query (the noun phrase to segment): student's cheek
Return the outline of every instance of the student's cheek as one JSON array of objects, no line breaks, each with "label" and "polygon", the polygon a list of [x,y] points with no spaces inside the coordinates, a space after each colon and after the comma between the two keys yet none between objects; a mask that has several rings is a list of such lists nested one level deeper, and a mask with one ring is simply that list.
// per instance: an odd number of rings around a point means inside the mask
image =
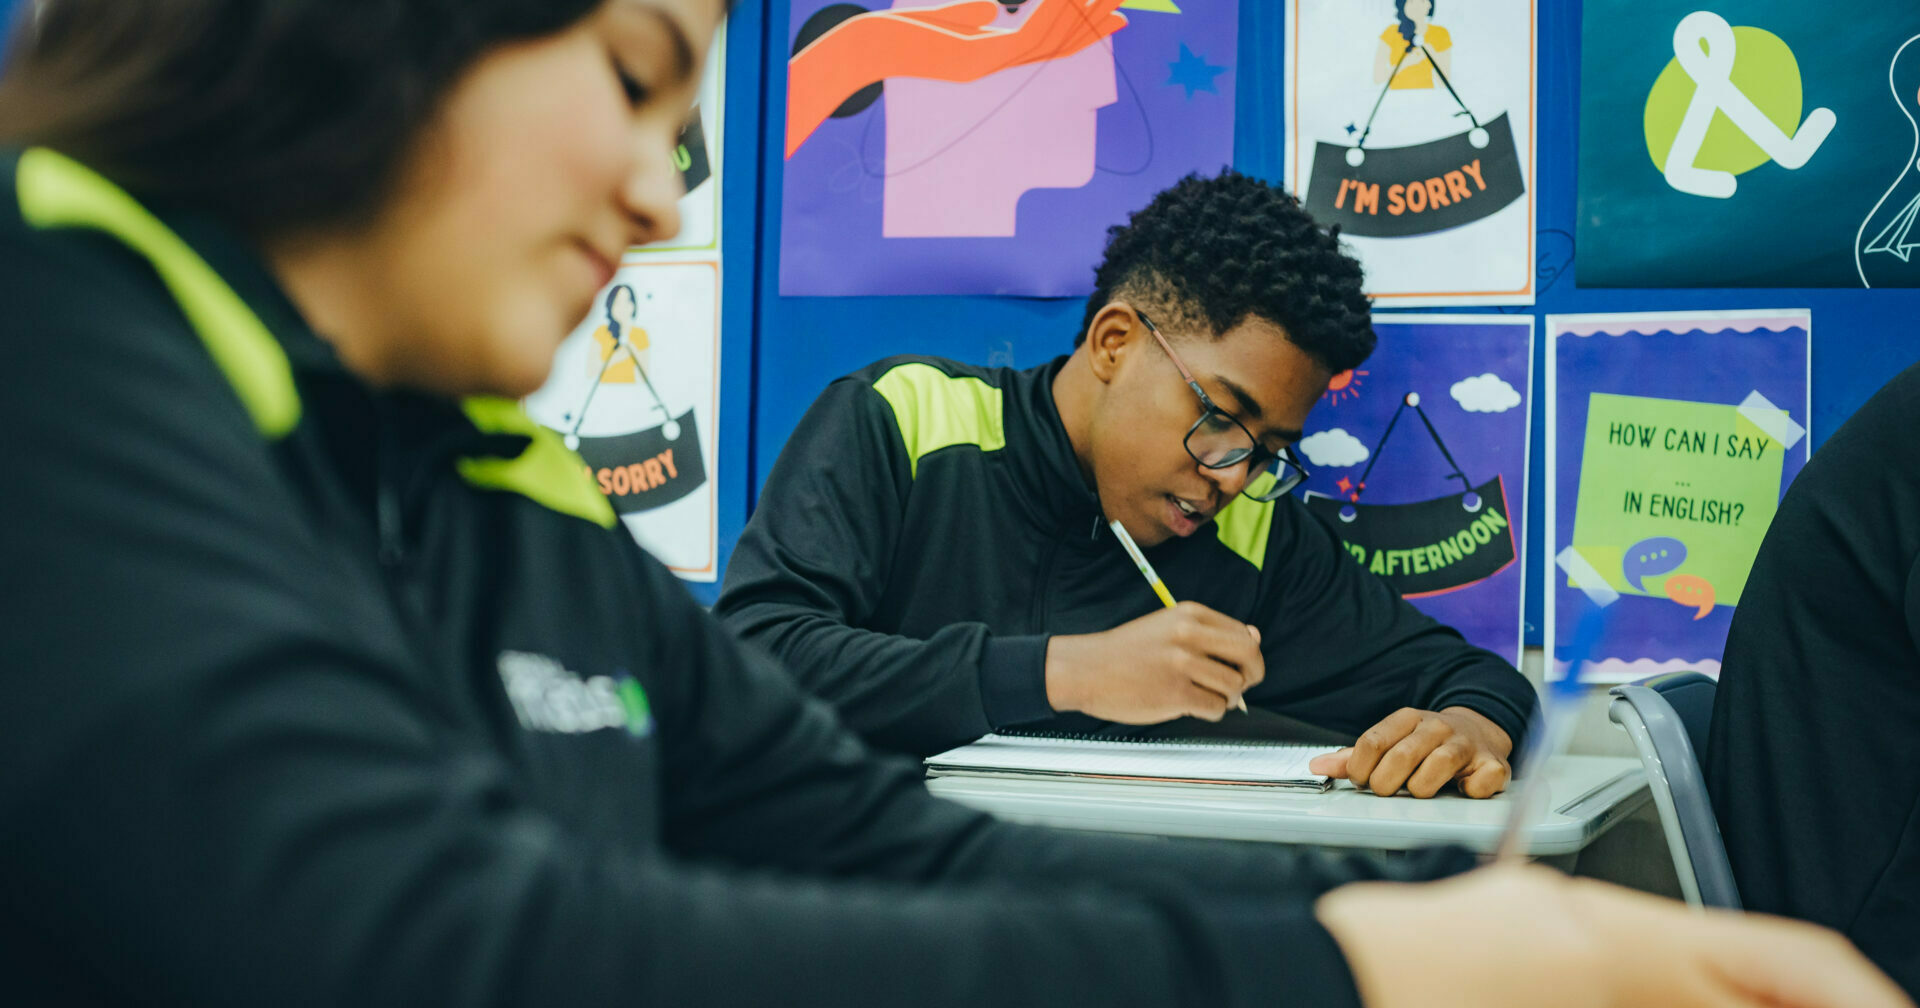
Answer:
[{"label": "student's cheek", "polygon": [[579,282],[570,251],[562,251],[544,270],[527,269],[501,288],[502,295],[486,318],[474,320],[475,332],[484,333],[492,372],[488,377],[494,394],[516,397],[527,396],[544,384],[562,341],[589,313],[597,291]]}]

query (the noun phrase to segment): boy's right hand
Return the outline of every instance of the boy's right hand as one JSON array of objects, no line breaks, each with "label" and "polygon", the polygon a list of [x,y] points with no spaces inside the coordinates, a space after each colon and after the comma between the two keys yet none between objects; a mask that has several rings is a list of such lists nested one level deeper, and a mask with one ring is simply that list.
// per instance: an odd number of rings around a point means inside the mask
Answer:
[{"label": "boy's right hand", "polygon": [[1320,896],[1315,913],[1341,948],[1367,1008],[1477,1008],[1488,1005],[1567,1006],[1615,1008],[1662,1005],[1678,1008],[1915,1008],[1900,989],[1839,935],[1822,927],[1768,916],[1694,910],[1676,902],[1534,867],[1495,867],[1428,884],[1356,883]]},{"label": "boy's right hand", "polygon": [[1242,694],[1264,678],[1265,670],[1257,629],[1195,602],[1182,602],[1103,632],[1083,635],[1060,635],[1050,638],[1046,654],[1045,671],[1048,700],[1057,712],[1075,711],[1110,721],[1131,724],[1154,724],[1189,715],[1215,721],[1242,702]]}]

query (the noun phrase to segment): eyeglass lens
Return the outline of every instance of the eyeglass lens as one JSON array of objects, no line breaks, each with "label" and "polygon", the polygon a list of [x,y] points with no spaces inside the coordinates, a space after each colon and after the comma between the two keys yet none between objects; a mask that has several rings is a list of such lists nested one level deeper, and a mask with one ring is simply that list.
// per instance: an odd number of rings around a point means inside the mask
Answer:
[{"label": "eyeglass lens", "polygon": [[1207,410],[1189,432],[1185,443],[1189,452],[1203,467],[1220,468],[1235,464],[1255,453],[1255,445],[1250,435],[1233,419],[1216,410]]}]

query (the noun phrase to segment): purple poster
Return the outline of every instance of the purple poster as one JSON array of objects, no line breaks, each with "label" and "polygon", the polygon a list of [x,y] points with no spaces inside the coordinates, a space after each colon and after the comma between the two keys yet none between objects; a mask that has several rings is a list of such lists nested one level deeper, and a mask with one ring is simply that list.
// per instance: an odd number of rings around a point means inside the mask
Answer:
[{"label": "purple poster", "polygon": [[1581,615],[1599,604],[1606,612],[1582,677],[1601,682],[1631,681],[1666,672],[1693,670],[1717,677],[1727,632],[1756,554],[1783,492],[1808,458],[1810,314],[1805,310],[1548,317],[1547,420],[1549,570],[1546,636],[1553,653],[1548,675],[1564,675]]},{"label": "purple poster", "polygon": [[792,296],[959,294],[1074,297],[1088,294],[1107,230],[1189,172],[1215,173],[1232,161],[1238,0],[977,0],[940,4],[919,0],[869,0],[864,4],[795,0],[790,4],[780,292]]},{"label": "purple poster", "polygon": [[1299,449],[1312,472],[1302,500],[1338,533],[1356,562],[1386,580],[1423,612],[1460,631],[1469,641],[1519,664],[1525,574],[1523,545],[1529,422],[1532,316],[1375,316],[1378,349],[1363,367],[1337,375],[1309,418]]}]

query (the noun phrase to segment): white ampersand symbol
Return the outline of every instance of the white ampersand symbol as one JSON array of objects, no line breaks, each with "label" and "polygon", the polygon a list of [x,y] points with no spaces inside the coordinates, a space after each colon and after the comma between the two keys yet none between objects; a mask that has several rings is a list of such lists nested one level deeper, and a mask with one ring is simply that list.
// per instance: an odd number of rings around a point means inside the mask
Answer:
[{"label": "white ampersand symbol", "polygon": [[1676,61],[1697,86],[1663,166],[1666,181],[1678,191],[1711,198],[1729,198],[1736,192],[1736,178],[1731,172],[1699,168],[1694,165],[1715,113],[1721,112],[1775,162],[1788,169],[1799,169],[1817,151],[1836,123],[1836,116],[1829,108],[1815,108],[1790,138],[1730,81],[1736,58],[1736,41],[1730,24],[1712,11],[1697,11],[1684,17],[1675,29],[1673,45]]}]

